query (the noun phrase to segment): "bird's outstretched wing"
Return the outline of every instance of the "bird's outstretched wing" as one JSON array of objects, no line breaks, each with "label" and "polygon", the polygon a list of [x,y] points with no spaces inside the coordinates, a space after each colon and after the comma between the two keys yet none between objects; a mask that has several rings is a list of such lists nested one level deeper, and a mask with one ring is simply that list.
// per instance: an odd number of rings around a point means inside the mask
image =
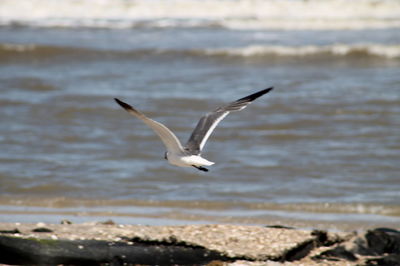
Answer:
[{"label": "bird's outstretched wing", "polygon": [[195,128],[185,146],[185,149],[190,151],[193,154],[200,154],[206,142],[215,128],[218,124],[223,119],[232,111],[239,111],[243,109],[253,101],[259,97],[267,93],[273,89],[273,86],[255,93],[232,102],[225,106],[220,107],[202,117]]},{"label": "bird's outstretched wing", "polygon": [[166,127],[166,126],[147,117],[142,113],[138,111],[128,104],[123,102],[118,99],[114,98],[115,101],[128,112],[132,115],[140,119],[141,120],[151,128],[152,128],[155,133],[159,136],[169,152],[178,152],[183,150],[182,146],[180,142],[173,132]]}]

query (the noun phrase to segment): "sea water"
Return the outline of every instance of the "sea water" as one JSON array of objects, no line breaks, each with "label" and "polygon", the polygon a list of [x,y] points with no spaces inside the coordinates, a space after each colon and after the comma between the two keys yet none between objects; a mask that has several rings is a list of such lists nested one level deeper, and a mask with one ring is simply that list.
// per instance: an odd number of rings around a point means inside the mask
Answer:
[{"label": "sea water", "polygon": [[[273,0],[136,0],[99,0],[95,1],[49,0],[16,1],[2,0],[0,7],[0,221],[53,221],[67,217],[74,221],[111,217],[117,222],[157,224],[207,222],[229,222],[251,224],[290,223],[294,221],[323,222],[330,224],[353,223],[397,224],[400,218],[400,2],[387,0],[325,1]],[[215,108],[270,86],[276,89],[257,100],[243,111],[231,114],[222,121],[210,138],[203,152],[204,157],[215,163],[207,174],[192,168],[180,168],[169,165],[164,159],[165,148],[156,135],[139,120],[130,116],[112,100],[116,97],[129,103],[152,118],[167,125],[185,143],[200,117]]]}]

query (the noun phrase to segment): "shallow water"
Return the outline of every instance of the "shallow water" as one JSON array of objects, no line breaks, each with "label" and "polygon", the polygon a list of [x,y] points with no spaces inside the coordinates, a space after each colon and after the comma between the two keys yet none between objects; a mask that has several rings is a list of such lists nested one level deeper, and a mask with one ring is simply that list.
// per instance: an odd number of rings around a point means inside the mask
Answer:
[{"label": "shallow water", "polygon": [[[0,31],[0,188],[0,221],[24,220],[53,221],[55,216],[72,216],[79,220],[82,215],[101,217],[109,216],[120,222],[139,222],[161,224],[171,221],[208,222],[263,223],[296,220],[331,223],[362,222],[384,225],[398,223],[400,219],[400,134],[400,33],[395,20],[385,17],[368,20],[354,28],[333,28],[332,20],[320,21],[319,28],[304,26],[300,29],[283,23],[278,29],[256,20],[248,28],[235,27],[218,17],[197,19],[194,24],[191,18],[169,18],[168,23],[158,17],[136,20],[122,15],[119,21],[96,17],[90,12],[85,24],[80,17],[12,19],[2,16]],[[201,115],[221,105],[270,86],[276,88],[243,111],[229,115],[217,128],[206,145],[203,156],[216,163],[208,173],[171,166],[163,159],[164,147],[153,132],[114,103],[113,98],[118,97],[171,128],[184,143]],[[4,6],[11,9],[11,2]]]}]

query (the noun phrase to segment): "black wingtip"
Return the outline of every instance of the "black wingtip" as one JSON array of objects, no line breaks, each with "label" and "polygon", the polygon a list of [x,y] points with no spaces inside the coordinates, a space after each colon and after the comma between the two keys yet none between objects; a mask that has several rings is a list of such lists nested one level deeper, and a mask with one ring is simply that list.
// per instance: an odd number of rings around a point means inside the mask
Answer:
[{"label": "black wingtip", "polygon": [[131,106],[128,104],[119,100],[120,99],[114,98],[115,101],[123,108],[127,110],[132,109],[133,109],[132,106]]},{"label": "black wingtip", "polygon": [[251,97],[252,99],[253,100],[271,91],[271,89],[272,91],[274,87],[271,87],[267,88],[258,92],[255,93],[247,97]]},{"label": "black wingtip", "polygon": [[237,101],[250,101],[250,102],[255,100],[256,99],[269,92],[272,90],[273,90],[274,87],[271,87],[267,88],[252,94],[242,98]]},{"label": "black wingtip", "polygon": [[265,91],[267,91],[264,93],[267,93],[272,90],[274,89],[273,85],[272,87],[270,87],[264,90]]}]

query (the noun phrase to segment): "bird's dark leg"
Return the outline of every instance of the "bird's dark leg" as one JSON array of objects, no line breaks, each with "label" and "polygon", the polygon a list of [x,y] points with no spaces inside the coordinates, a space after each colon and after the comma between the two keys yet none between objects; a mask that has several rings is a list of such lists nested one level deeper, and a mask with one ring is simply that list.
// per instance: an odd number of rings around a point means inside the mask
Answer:
[{"label": "bird's dark leg", "polygon": [[205,167],[192,165],[194,167],[198,169],[199,170],[206,172],[210,171],[206,168]]}]

